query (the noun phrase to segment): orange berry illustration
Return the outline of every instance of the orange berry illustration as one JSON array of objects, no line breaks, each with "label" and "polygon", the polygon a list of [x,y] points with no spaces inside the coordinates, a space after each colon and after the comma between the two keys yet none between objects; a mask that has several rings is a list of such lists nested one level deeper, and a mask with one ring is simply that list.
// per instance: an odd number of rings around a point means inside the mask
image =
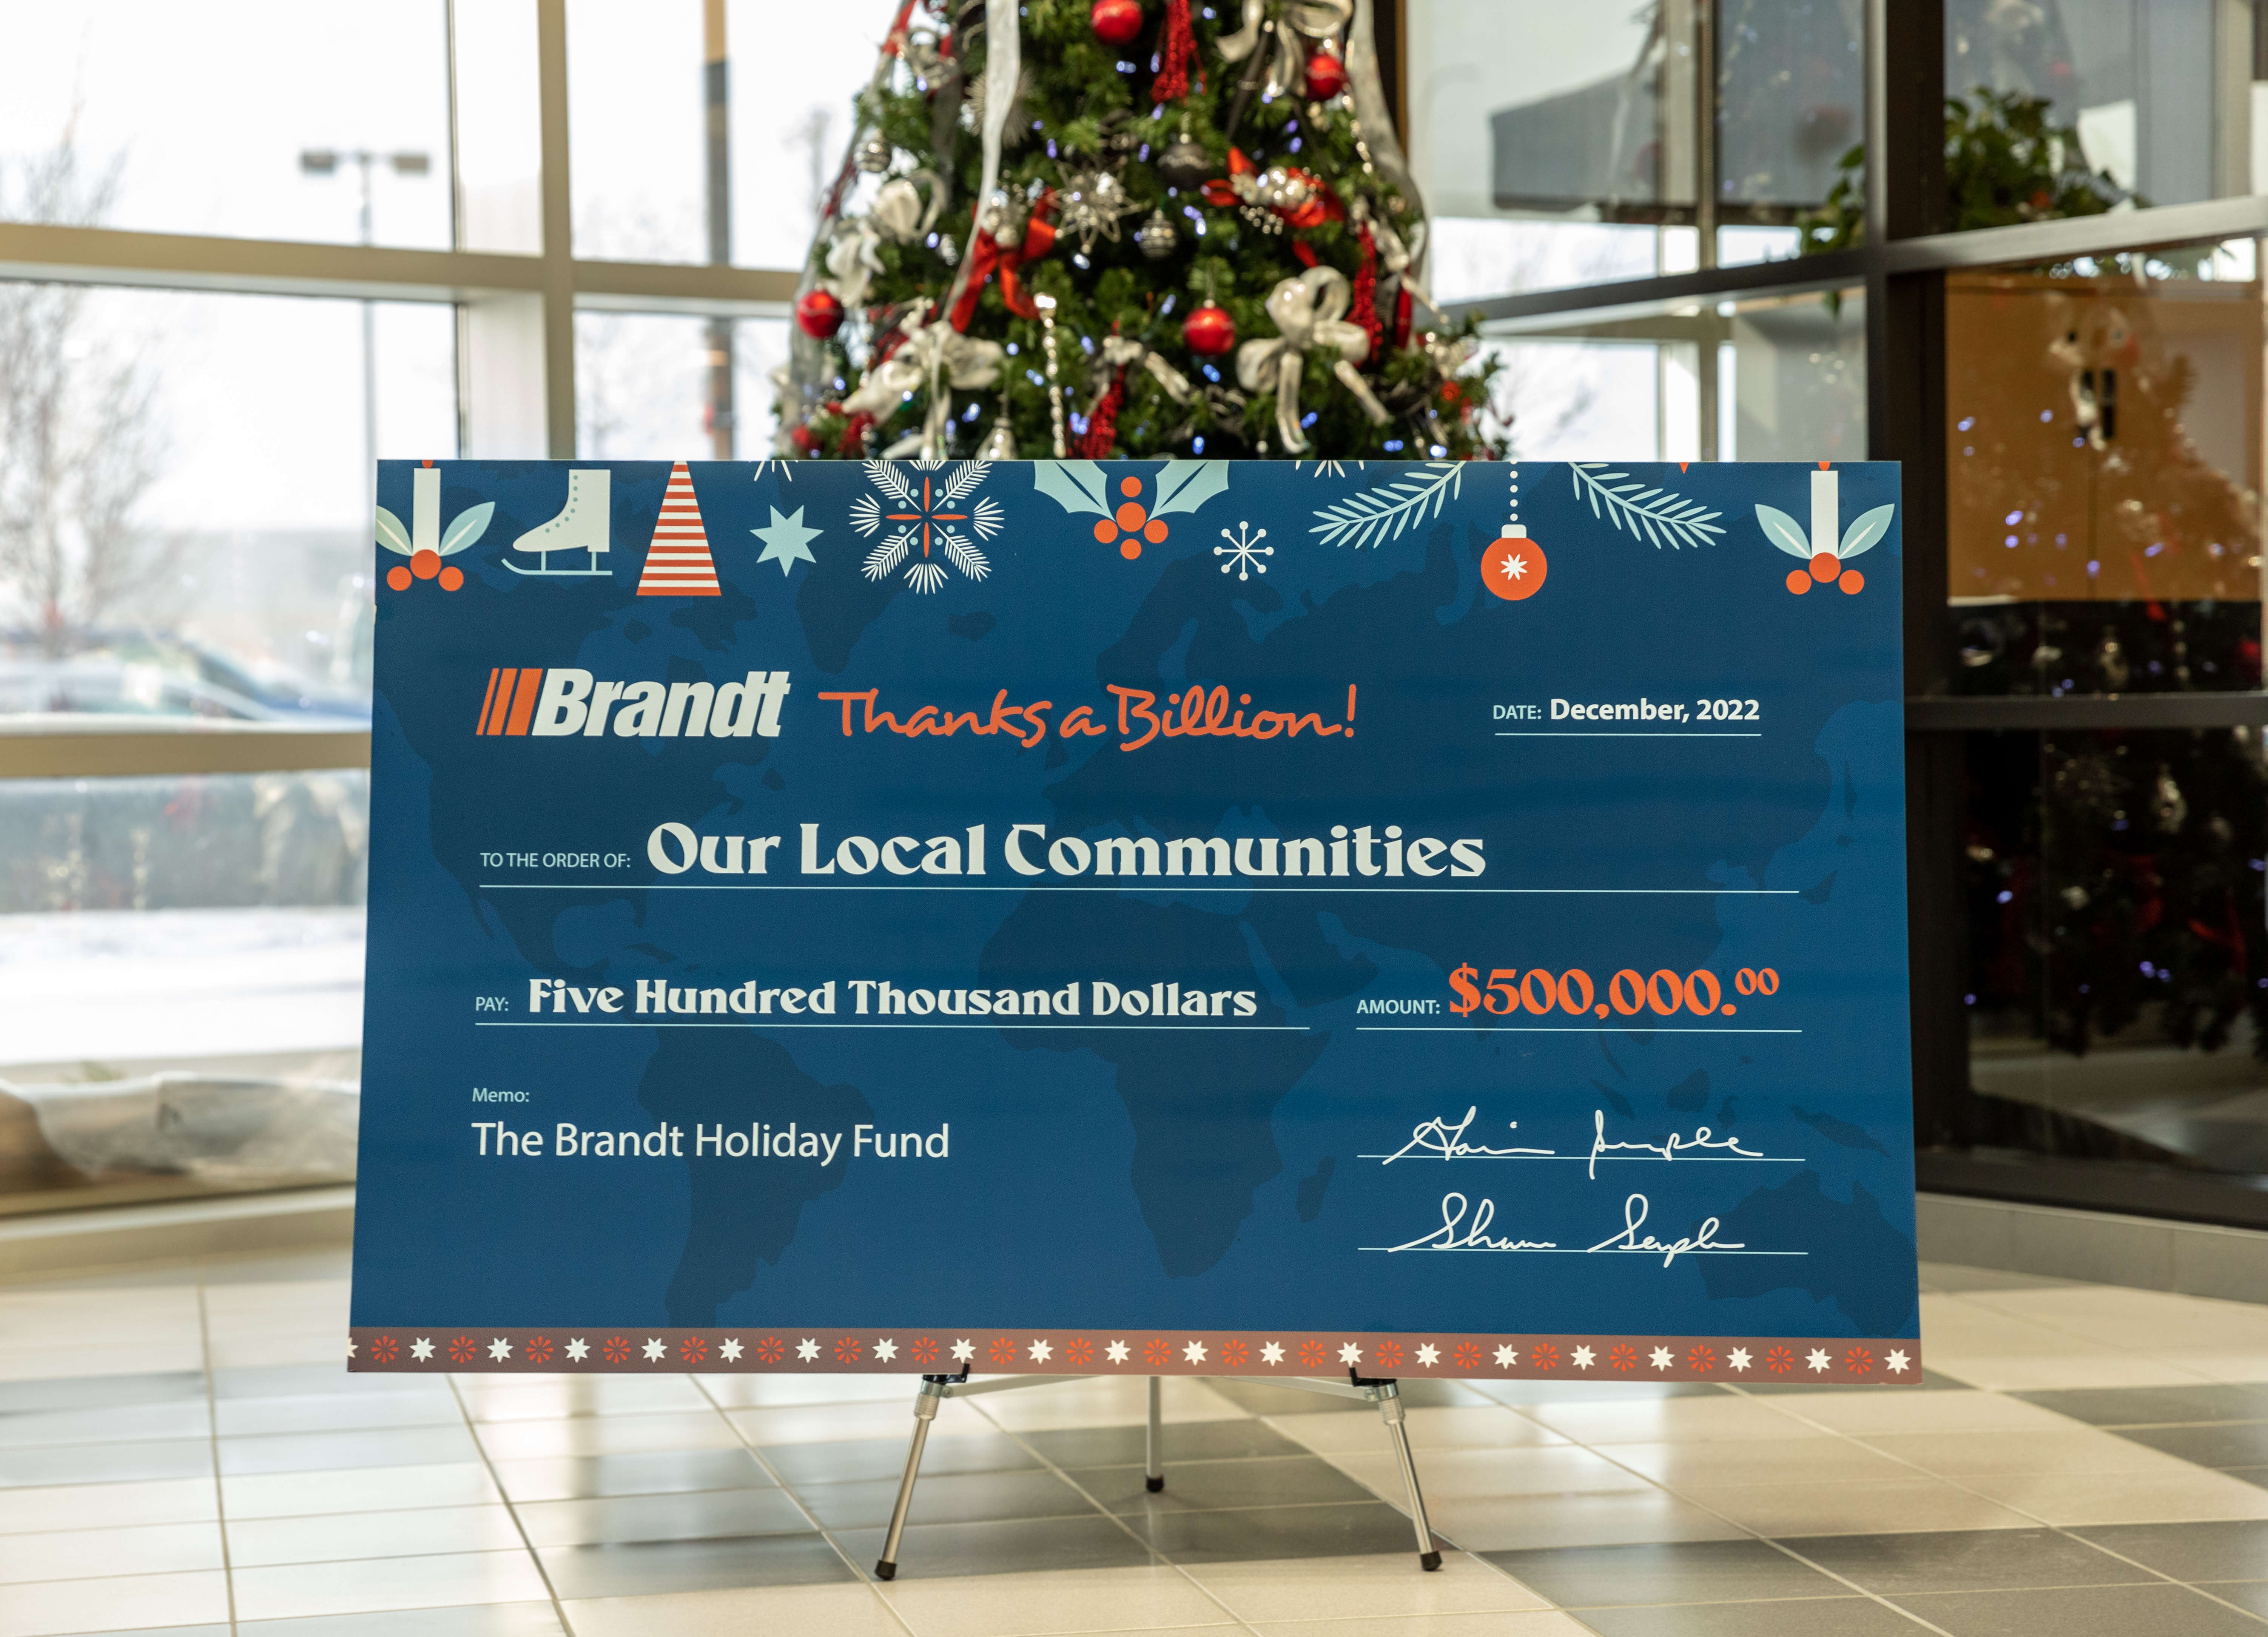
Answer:
[{"label": "orange berry illustration", "polygon": [[1120,493],[1129,498],[1117,506],[1115,514],[1100,519],[1094,526],[1094,535],[1101,543],[1118,542],[1122,557],[1130,561],[1139,557],[1144,539],[1153,544],[1162,543],[1168,535],[1168,526],[1163,519],[1152,518],[1134,497],[1139,494],[1141,485],[1139,478],[1130,476],[1119,480]]},{"label": "orange berry illustration", "polygon": [[418,579],[431,579],[438,574],[442,564],[438,553],[430,549],[422,549],[414,554],[410,565],[412,573]]},{"label": "orange berry illustration", "polygon": [[1808,593],[1813,583],[1808,571],[1799,569],[1791,571],[1786,577],[1786,587],[1791,594],[1800,595]]},{"label": "orange berry illustration", "polygon": [[1834,554],[1823,551],[1815,554],[1809,559],[1809,571],[1813,578],[1822,584],[1830,583],[1836,579],[1840,571],[1840,561]]},{"label": "orange berry illustration", "polygon": [[387,576],[387,582],[390,587],[398,592],[408,590],[414,582],[410,570],[407,566],[397,565],[389,570]]},{"label": "orange berry illustration", "polygon": [[1855,594],[1862,590],[1865,583],[1861,573],[1854,569],[1844,571],[1838,583],[1841,590],[1847,594]]},{"label": "orange berry illustration", "polygon": [[452,565],[442,569],[438,578],[439,585],[445,591],[453,592],[461,587],[464,582],[464,577],[460,569]]}]

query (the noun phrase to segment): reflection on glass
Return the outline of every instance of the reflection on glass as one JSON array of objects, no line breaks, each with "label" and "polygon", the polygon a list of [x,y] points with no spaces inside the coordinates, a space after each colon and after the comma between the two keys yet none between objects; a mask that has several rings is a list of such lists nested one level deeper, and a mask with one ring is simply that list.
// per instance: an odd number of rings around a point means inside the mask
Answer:
[{"label": "reflection on glass", "polygon": [[2253,63],[2253,7],[2130,0],[1946,0],[1946,91],[1956,98],[1983,88],[2048,99],[2054,125],[2076,127],[2088,169],[2107,172],[2117,184],[2151,204],[2171,204],[2252,191],[2252,75],[2223,66]]},{"label": "reflection on glass", "polygon": [[1960,691],[2053,693],[2251,689],[2260,680],[2263,295],[2250,241],[2104,265],[2086,262],[2041,270],[1950,275],[1947,290],[1949,580]]},{"label": "reflection on glass", "polygon": [[1976,1141],[2268,1176],[2268,936],[2264,936],[2264,852],[2268,852],[2268,780],[2256,730],[1975,734],[1970,738],[1965,916]]},{"label": "reflection on glass", "polygon": [[1865,86],[1861,11],[1856,7],[1819,4],[1789,5],[1786,0],[1720,0],[1717,6],[1718,195],[1723,203],[1794,209],[1821,203],[1835,181],[1837,160],[1863,137]]},{"label": "reflection on glass", "polygon": [[[361,195],[353,181],[303,173],[300,157],[306,150],[421,154],[430,165],[423,174],[375,166],[370,193],[371,240],[379,244],[444,249],[451,241],[449,55],[442,0],[417,0],[379,7],[309,6],[289,0],[208,0],[190,6],[154,0],[86,0],[68,6],[10,6],[0,63],[0,218],[160,232],[350,243],[362,240]],[[60,192],[40,184],[60,152],[74,162],[79,185]]]},{"label": "reflection on glass", "polygon": [[[0,490],[18,524],[0,531],[0,712],[81,712],[286,721],[368,720],[372,555],[363,456],[363,307],[355,302],[0,283],[0,425],[45,427],[44,436],[0,439]],[[454,313],[443,305],[378,304],[373,316],[377,453],[384,457],[448,458],[455,454]]]},{"label": "reflection on glass", "polygon": [[1854,461],[1867,458],[1865,312],[1862,294],[1854,289],[1832,299],[1813,296],[1745,301],[1734,306],[1719,351],[1720,459],[1757,461]]}]

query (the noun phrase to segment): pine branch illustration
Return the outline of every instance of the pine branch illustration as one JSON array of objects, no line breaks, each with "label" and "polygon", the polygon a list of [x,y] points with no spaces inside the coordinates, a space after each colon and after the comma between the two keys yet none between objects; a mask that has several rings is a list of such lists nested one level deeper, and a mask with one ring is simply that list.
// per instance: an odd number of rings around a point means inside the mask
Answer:
[{"label": "pine branch illustration", "polygon": [[869,579],[878,580],[892,572],[905,557],[909,549],[912,535],[909,530],[888,538],[869,553],[862,571]]},{"label": "pine branch illustration", "polygon": [[979,461],[965,461],[945,487],[939,505],[951,505],[958,502],[978,485],[988,473],[989,462]]},{"label": "pine branch illustration", "polygon": [[1466,462],[1429,462],[1429,473],[1412,475],[1357,495],[1332,507],[1317,509],[1313,514],[1321,520],[1311,529],[1327,545],[1346,545],[1359,549],[1397,538],[1414,523],[1440,515],[1447,498],[1459,492]]},{"label": "pine branch illustration", "polygon": [[1714,521],[1721,513],[1659,487],[1647,487],[1619,470],[1601,470],[1608,462],[1570,462],[1574,491],[1579,500],[1587,500],[1594,515],[1660,548],[1666,543],[1673,549],[1711,543],[1711,537],[1724,535],[1725,528]]},{"label": "pine branch illustration", "polygon": [[884,489],[903,505],[910,506],[915,504],[915,496],[909,481],[897,470],[897,463],[878,460],[864,461],[868,476],[876,486]]}]

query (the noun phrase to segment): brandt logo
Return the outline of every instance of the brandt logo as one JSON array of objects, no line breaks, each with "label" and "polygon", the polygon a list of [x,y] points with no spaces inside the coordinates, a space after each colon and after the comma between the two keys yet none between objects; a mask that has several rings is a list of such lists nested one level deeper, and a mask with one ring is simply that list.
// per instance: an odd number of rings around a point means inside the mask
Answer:
[{"label": "brandt logo", "polygon": [[743,681],[715,685],[706,682],[600,681],[580,668],[502,667],[491,671],[475,731],[478,735],[539,736],[601,736],[608,732],[622,737],[777,737],[781,706],[791,688],[788,672],[749,671]]}]

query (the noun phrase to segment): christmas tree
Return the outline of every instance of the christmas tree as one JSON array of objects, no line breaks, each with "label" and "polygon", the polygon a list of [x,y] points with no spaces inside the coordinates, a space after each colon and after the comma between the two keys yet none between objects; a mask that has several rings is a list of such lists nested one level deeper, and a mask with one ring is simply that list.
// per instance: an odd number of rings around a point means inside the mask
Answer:
[{"label": "christmas tree", "polygon": [[1434,307],[1422,284],[1427,221],[1390,124],[1372,46],[1369,0],[1247,0],[1216,10],[1170,0],[904,0],[858,106],[854,144],[826,202],[798,302],[791,362],[782,376],[778,453],[817,458],[1498,458],[1484,416],[1491,362]]}]

